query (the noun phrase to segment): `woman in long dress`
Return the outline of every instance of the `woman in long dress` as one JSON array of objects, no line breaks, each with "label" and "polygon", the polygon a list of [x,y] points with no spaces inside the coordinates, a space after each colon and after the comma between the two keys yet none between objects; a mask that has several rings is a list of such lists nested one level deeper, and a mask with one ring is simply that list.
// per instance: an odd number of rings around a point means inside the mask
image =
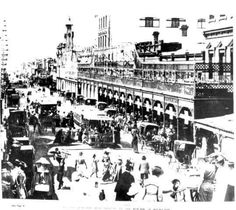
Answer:
[{"label": "woman in long dress", "polygon": [[96,158],[96,154],[93,155],[92,166],[92,171],[90,177],[92,177],[95,173],[96,178],[98,178],[98,159]]},{"label": "woman in long dress", "polygon": [[73,177],[74,175],[73,179],[76,181],[79,181],[81,177],[82,178],[85,178],[83,177],[87,178],[86,174],[87,166],[86,162],[83,156],[83,152],[80,152],[79,155],[78,159],[75,162],[75,168],[76,172],[75,170]]}]

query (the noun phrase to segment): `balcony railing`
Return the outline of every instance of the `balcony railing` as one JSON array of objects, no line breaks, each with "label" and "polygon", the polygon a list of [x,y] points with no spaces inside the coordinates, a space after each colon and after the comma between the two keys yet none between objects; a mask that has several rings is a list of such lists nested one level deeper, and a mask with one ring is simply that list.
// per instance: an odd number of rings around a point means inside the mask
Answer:
[{"label": "balcony railing", "polygon": [[208,96],[217,97],[223,95],[227,97],[231,96],[233,91],[233,65],[229,63],[218,64],[220,63],[209,64],[203,63],[197,63],[195,64],[152,64],[144,65],[142,69],[116,68],[106,67],[80,67],[78,73],[78,78],[84,77],[109,82],[114,84],[134,87],[151,89],[153,91],[159,91],[188,96],[197,97],[210,97]]},{"label": "balcony railing", "polygon": [[140,78],[131,77],[125,76],[113,76],[91,72],[79,72],[79,77],[82,78],[84,77],[101,81],[105,81],[113,84],[125,86],[130,87],[144,88],[148,90],[155,91],[168,92],[169,94],[173,93],[174,94],[178,94],[192,96],[194,95],[194,86],[192,82],[192,84],[186,83],[175,83],[163,82],[156,80],[147,80]]}]

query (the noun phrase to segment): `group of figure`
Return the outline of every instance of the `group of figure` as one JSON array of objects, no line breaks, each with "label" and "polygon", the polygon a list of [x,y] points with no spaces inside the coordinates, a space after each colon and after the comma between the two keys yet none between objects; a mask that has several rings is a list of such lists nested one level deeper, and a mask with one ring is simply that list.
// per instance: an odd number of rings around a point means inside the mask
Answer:
[{"label": "group of figure", "polygon": [[200,201],[207,201],[205,202],[214,201],[220,202],[227,201],[234,201],[235,199],[234,191],[235,191],[233,175],[234,167],[234,163],[227,160],[222,154],[218,153],[213,153],[208,156],[202,159],[202,162],[201,167],[203,171],[203,180],[199,188],[199,192],[196,199]]},{"label": "group of figure", "polygon": [[2,165],[2,197],[5,198],[9,198],[14,199],[12,198],[24,199],[28,197],[28,193],[26,187],[26,180],[27,178],[25,172],[26,164],[23,162],[17,159],[13,162],[15,163],[8,162],[4,162]]},{"label": "group of figure", "polygon": [[[125,161],[119,156],[115,162],[112,162],[109,150],[108,152],[106,149],[100,161],[97,157],[97,153],[93,154],[92,158],[89,162],[85,157],[83,151],[79,152],[78,158],[75,161],[75,171],[72,175],[72,182],[83,182],[83,180],[89,180],[104,183],[110,184],[114,184],[114,192],[115,194],[114,199],[117,201],[138,201],[136,200],[154,201],[158,202],[163,201],[163,194],[168,194],[171,200],[176,201],[185,201],[185,191],[180,184],[180,180],[176,179],[172,181],[173,188],[167,190],[163,188],[162,177],[164,173],[163,169],[160,166],[150,167],[145,155],[143,155],[141,160],[138,164],[137,168],[139,172],[139,178],[133,172],[135,165],[134,161],[130,158]],[[63,185],[63,181],[60,181],[59,182],[59,189],[61,189]],[[58,177],[62,180],[62,171],[59,171]],[[107,192],[104,189],[103,191],[104,197]],[[64,161],[62,165],[64,165]]]}]

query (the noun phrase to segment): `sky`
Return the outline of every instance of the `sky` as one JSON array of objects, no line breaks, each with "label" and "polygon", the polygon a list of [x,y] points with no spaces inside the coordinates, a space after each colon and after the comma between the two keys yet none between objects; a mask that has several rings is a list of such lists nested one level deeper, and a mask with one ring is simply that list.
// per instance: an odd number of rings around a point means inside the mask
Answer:
[{"label": "sky", "polygon": [[[75,32],[75,42],[77,45],[88,46],[94,41],[94,37],[96,26],[96,20],[95,15],[104,14],[109,14],[112,16],[116,16],[119,21],[115,23],[125,25],[126,19],[130,17],[139,17],[152,16],[162,18],[178,16],[189,17],[209,16],[209,14],[222,13],[226,13],[233,14],[234,4],[234,0],[197,0],[193,1],[189,0],[0,0],[0,20],[6,19],[7,23],[9,46],[9,63],[8,68],[12,71],[20,66],[21,62],[26,62],[36,58],[51,57],[56,57],[56,48],[59,43],[64,41],[65,24],[69,16],[70,16],[74,25],[73,28]],[[129,26],[127,26],[119,33],[131,33]],[[111,26],[116,28],[116,25]]]}]

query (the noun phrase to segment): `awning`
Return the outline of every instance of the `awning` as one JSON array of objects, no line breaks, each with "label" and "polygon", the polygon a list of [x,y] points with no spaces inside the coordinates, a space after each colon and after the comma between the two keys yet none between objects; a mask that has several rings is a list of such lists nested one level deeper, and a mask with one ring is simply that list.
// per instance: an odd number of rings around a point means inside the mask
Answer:
[{"label": "awning", "polygon": [[228,114],[230,115],[226,115],[218,117],[207,118],[196,120],[195,119],[194,123],[197,128],[200,128],[211,131],[215,133],[224,134],[222,135],[227,136],[231,138],[234,138],[234,131],[235,127],[233,117],[234,119],[234,115],[232,114]]}]

